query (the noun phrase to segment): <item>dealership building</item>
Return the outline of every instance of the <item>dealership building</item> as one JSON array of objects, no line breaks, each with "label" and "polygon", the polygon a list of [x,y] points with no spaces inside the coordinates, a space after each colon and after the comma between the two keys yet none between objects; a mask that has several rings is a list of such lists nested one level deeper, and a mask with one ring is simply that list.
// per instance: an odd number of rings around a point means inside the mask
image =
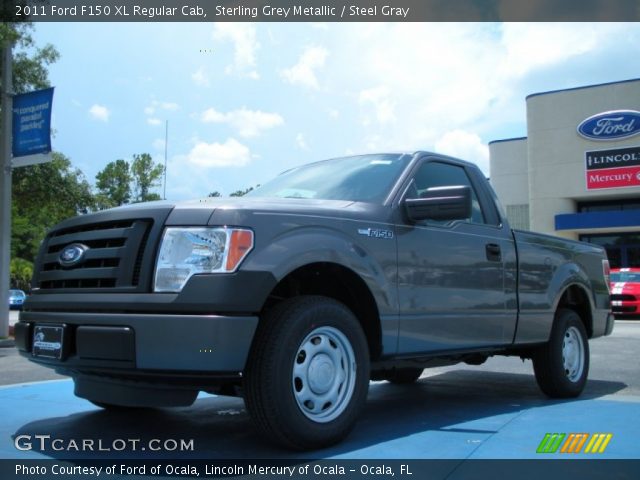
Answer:
[{"label": "dealership building", "polygon": [[489,145],[491,182],[503,204],[513,228],[525,229],[599,244],[606,248],[612,267],[640,267],[640,79],[534,94],[526,98],[527,122],[527,137],[492,141]]}]

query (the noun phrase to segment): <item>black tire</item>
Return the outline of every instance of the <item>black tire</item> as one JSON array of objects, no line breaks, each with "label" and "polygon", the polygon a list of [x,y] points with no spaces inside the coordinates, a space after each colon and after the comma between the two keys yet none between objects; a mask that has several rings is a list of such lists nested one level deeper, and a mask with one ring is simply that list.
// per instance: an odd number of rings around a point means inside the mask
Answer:
[{"label": "black tire", "polygon": [[415,383],[420,377],[423,371],[423,368],[408,367],[404,368],[396,368],[385,374],[385,378],[388,382],[401,385]]},{"label": "black tire", "polygon": [[261,319],[247,364],[244,381],[244,397],[247,410],[261,433],[285,447],[298,450],[309,450],[328,446],[337,443],[351,431],[366,400],[369,381],[369,358],[367,342],[361,326],[353,314],[346,306],[330,298],[315,296],[301,296],[283,301]]},{"label": "black tire", "polygon": [[579,316],[575,311],[567,309],[560,309],[556,314],[549,342],[543,346],[539,347],[532,357],[536,380],[541,390],[551,398],[567,398],[579,396],[586,385],[589,367],[589,345],[585,328]]}]

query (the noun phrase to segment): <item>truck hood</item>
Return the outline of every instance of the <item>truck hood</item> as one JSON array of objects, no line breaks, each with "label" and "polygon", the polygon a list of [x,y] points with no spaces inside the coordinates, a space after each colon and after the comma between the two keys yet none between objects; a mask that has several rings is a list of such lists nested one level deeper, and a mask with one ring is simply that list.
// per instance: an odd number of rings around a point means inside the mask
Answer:
[{"label": "truck hood", "polygon": [[54,229],[74,227],[81,224],[98,223],[125,218],[152,218],[164,225],[206,225],[213,221],[227,223],[253,213],[263,213],[302,215],[310,217],[323,217],[360,219],[375,218],[381,206],[350,201],[283,198],[249,197],[226,197],[222,198],[207,198],[180,202],[158,201],[132,204],[70,218],[55,226]]},{"label": "truck hood", "polygon": [[261,197],[210,197],[201,199],[179,202],[175,204],[175,209],[186,209],[201,208],[213,210],[218,208],[227,209],[249,209],[259,211],[290,212],[291,211],[305,211],[310,209],[327,210],[341,210],[355,203],[354,201],[289,198]]},{"label": "truck hood", "polygon": [[166,224],[206,224],[213,220],[225,220],[234,214],[251,213],[265,213],[299,215],[314,217],[361,218],[371,215],[379,206],[351,201],[286,198],[246,197],[226,197],[224,198],[210,198],[176,203],[168,219]]}]

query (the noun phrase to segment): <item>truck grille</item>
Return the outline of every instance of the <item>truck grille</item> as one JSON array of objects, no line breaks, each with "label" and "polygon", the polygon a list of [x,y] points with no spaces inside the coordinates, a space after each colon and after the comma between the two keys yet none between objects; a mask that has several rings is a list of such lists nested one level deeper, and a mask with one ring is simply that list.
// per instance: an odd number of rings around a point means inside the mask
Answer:
[{"label": "truck grille", "polygon": [[[41,249],[41,254],[34,279],[34,287],[44,290],[73,289],[99,289],[136,287],[139,283],[141,266],[148,238],[153,222],[150,218],[141,220],[120,220],[108,222],[86,224],[52,231],[46,238]],[[62,250],[72,244],[80,244],[86,247],[82,260],[71,266],[63,266],[59,260]]]},{"label": "truck grille", "polygon": [[635,301],[636,299],[637,298],[633,295],[627,294],[612,294],[610,297],[612,301]]},{"label": "truck grille", "polygon": [[612,306],[611,310],[614,314],[617,313],[635,313],[636,311],[636,307],[634,306]]}]

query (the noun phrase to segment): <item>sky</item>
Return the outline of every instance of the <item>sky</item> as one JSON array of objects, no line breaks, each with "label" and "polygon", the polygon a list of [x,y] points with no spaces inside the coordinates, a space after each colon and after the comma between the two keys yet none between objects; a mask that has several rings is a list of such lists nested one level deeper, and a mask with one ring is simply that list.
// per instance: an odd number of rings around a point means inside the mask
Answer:
[{"label": "sky", "polygon": [[130,160],[134,154],[149,153],[159,163],[165,162],[165,126],[168,121],[166,198],[171,201],[198,198],[217,190],[224,195],[268,181],[284,170],[314,161],[352,154],[426,150],[455,156],[476,163],[489,176],[489,141],[526,136],[526,96],[535,93],[640,78],[640,23],[569,23],[371,23],[37,23],[34,34],[37,44],[52,43],[62,56],[49,70],[51,84],[55,87],[52,121],[54,150],[64,153],[93,185],[96,173],[118,158]]}]

